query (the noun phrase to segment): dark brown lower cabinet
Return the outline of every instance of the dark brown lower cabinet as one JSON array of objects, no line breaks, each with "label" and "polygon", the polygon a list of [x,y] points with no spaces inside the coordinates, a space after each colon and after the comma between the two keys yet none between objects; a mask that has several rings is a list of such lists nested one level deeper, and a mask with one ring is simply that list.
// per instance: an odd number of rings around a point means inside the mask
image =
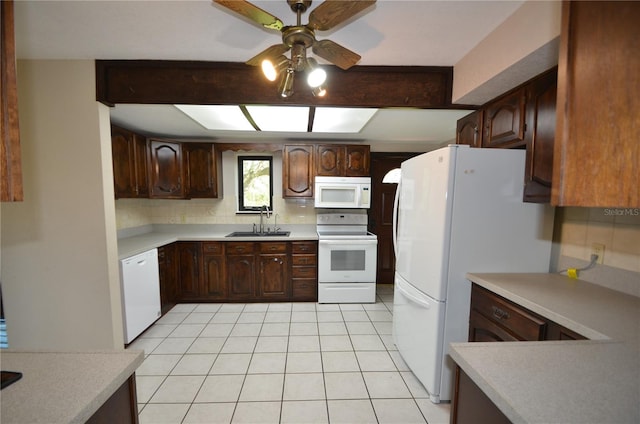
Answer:
[{"label": "dark brown lower cabinet", "polygon": [[486,395],[460,368],[456,366],[454,399],[451,406],[451,417],[450,422],[453,424],[510,424],[511,422],[495,405]]},{"label": "dark brown lower cabinet", "polygon": [[225,266],[224,243],[220,242],[202,242],[202,270],[201,295],[210,300],[223,300],[227,299],[227,285],[225,279]]},{"label": "dark brown lower cabinet", "polygon": [[177,260],[179,284],[178,294],[180,301],[198,301],[201,297],[200,289],[201,263],[201,242],[177,242]]},{"label": "dark brown lower cabinet", "polygon": [[183,241],[160,247],[159,254],[162,312],[165,313],[178,302],[254,302],[289,301],[317,301],[317,241],[302,241],[252,242],[243,241],[231,242],[215,241],[193,242]]},{"label": "dark brown lower cabinet", "polygon": [[138,413],[135,378],[135,373],[129,377],[99,409],[87,420],[86,424],[110,424],[114,423],[125,424],[138,424]]},{"label": "dark brown lower cabinet", "polygon": [[[472,284],[469,330],[469,342],[533,341],[556,340],[580,340],[586,338],[574,332],[476,284]],[[485,394],[469,377],[465,372],[456,366],[455,386],[452,404],[451,417],[451,424],[465,424],[469,423],[478,424],[498,424],[510,422]]]},{"label": "dark brown lower cabinet", "polygon": [[159,276],[160,278],[160,287],[161,313],[163,314],[169,311],[176,303],[178,299],[178,272],[176,252],[176,243],[158,247]]},{"label": "dark brown lower cabinet", "polygon": [[586,338],[513,302],[473,283],[472,285],[469,331],[469,342],[476,342],[566,340],[579,340]]}]

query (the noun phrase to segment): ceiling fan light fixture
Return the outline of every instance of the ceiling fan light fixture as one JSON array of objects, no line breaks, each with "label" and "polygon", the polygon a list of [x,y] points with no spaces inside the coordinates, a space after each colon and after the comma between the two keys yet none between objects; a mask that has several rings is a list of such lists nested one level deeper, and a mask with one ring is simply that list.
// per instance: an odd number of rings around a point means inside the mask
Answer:
[{"label": "ceiling fan light fixture", "polygon": [[323,97],[326,95],[327,91],[326,86],[323,84],[321,85],[312,89],[312,93],[314,97]]},{"label": "ceiling fan light fixture", "polygon": [[287,98],[294,94],[293,93],[294,76],[294,72],[295,72],[293,68],[289,67],[282,75],[280,80],[280,84],[278,90],[278,92],[282,98]]},{"label": "ceiling fan light fixture", "polygon": [[283,55],[281,55],[275,59],[267,59],[263,60],[261,65],[263,73],[268,81],[275,81],[282,72],[289,67],[289,60]]},{"label": "ceiling fan light fixture", "polygon": [[310,87],[314,88],[319,87],[325,83],[327,76],[326,72],[319,66],[317,61],[313,58],[307,58],[307,82]]},{"label": "ceiling fan light fixture", "polygon": [[305,68],[307,63],[306,52],[307,47],[303,44],[299,43],[294,43],[291,48],[291,66],[294,71],[303,71]]}]

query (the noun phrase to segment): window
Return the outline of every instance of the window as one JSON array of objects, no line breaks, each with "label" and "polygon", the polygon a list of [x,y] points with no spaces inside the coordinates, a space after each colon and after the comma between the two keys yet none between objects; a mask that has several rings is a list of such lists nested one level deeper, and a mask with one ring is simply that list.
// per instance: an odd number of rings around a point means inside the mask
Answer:
[{"label": "window", "polygon": [[272,203],[273,186],[272,161],[272,156],[238,156],[238,210],[242,212],[251,211],[259,212],[262,206],[268,206],[270,210],[273,210]]}]

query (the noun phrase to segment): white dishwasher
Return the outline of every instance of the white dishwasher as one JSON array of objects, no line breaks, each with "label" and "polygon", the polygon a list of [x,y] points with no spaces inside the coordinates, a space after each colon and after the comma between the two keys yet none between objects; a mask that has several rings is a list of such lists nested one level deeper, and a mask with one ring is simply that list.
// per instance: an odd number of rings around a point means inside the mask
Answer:
[{"label": "white dishwasher", "polygon": [[123,321],[125,344],[128,344],[160,317],[161,313],[160,301],[159,272],[157,248],[120,260],[120,272],[122,291]]}]

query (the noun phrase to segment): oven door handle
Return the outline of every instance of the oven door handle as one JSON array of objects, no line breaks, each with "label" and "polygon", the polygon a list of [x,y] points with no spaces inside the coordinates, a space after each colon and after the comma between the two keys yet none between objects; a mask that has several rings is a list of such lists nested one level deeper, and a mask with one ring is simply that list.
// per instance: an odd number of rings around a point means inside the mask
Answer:
[{"label": "oven door handle", "polygon": [[319,240],[319,245],[339,245],[343,246],[348,245],[372,245],[377,244],[377,239],[361,240],[354,240],[350,239],[348,240]]}]

